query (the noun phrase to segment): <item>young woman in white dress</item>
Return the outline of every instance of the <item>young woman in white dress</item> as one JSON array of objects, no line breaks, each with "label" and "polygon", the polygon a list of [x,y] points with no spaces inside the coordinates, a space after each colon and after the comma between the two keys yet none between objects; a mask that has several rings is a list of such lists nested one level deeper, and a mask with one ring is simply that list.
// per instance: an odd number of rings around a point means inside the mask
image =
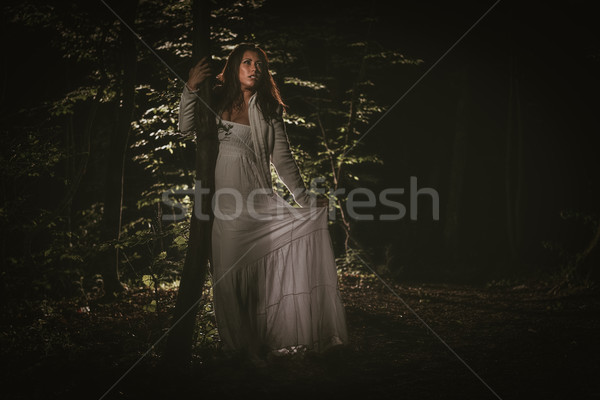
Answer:
[{"label": "young woman in white dress", "polygon": [[[304,349],[321,352],[348,342],[345,310],[340,295],[333,249],[328,227],[327,199],[310,197],[291,152],[282,116],[285,107],[269,69],[267,57],[263,50],[253,44],[240,44],[231,52],[222,71],[218,76],[211,106],[216,114],[219,143],[219,150],[215,170],[215,192],[213,197],[212,258],[214,307],[218,330],[225,352],[241,352],[259,365],[269,353],[283,353],[287,350]],[[197,95],[198,86],[211,76],[208,62],[204,59],[190,69],[188,81],[183,90],[180,103],[179,128],[182,133],[197,130],[199,107],[203,106]],[[273,190],[270,168],[271,163],[301,209],[291,206]]]}]

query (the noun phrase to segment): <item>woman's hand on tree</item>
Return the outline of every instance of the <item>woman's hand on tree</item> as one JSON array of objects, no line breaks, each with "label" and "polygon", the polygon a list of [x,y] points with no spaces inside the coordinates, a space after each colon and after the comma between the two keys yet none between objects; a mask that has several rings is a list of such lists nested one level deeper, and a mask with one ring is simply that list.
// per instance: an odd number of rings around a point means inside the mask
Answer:
[{"label": "woman's hand on tree", "polygon": [[204,57],[195,65],[189,70],[188,81],[186,84],[189,90],[193,91],[197,90],[200,85],[210,76],[210,68],[207,62],[207,57]]}]

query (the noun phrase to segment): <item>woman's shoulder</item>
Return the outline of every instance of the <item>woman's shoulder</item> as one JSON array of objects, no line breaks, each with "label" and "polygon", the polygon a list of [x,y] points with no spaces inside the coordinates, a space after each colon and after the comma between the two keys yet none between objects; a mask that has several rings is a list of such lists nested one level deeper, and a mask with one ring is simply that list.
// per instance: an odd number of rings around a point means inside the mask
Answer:
[{"label": "woman's shoulder", "polygon": [[285,107],[281,104],[277,104],[274,111],[274,117],[277,118],[282,118],[285,111]]},{"label": "woman's shoulder", "polygon": [[284,115],[287,110],[287,106],[284,104],[272,98],[270,106],[271,114],[274,118],[280,118]]}]

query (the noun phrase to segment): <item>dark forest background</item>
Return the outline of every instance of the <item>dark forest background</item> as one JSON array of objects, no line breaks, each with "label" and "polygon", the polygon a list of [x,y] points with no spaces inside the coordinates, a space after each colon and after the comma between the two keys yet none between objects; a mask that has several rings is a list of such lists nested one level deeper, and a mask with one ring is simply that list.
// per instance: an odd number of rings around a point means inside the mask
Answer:
[{"label": "dark forest background", "polygon": [[[269,1],[215,1],[211,17],[212,71],[220,70],[229,51],[240,42],[253,42],[265,49],[288,109],[285,119],[294,154],[307,184],[315,177],[325,177],[324,188],[369,188],[377,195],[386,188],[404,188],[406,193],[389,197],[407,207],[404,218],[383,222],[378,216],[399,212],[377,200],[374,220],[360,221],[349,216],[344,194],[332,199],[337,217],[329,222],[341,277],[379,277],[399,285],[417,282],[473,284],[489,288],[536,283],[553,293],[572,287],[594,288],[598,278],[600,227],[599,91],[600,87],[600,28],[588,2],[563,3],[499,1],[457,45],[457,41],[494,5],[494,1],[422,2],[307,1],[300,3]],[[117,1],[63,2],[14,1],[3,4],[0,129],[0,174],[2,201],[0,208],[1,295],[4,327],[11,332],[13,321],[34,310],[48,316],[48,301],[69,301],[75,313],[89,313],[95,304],[130,301],[134,293],[147,292],[140,309],[147,314],[168,315],[178,288],[188,240],[189,217],[173,223],[162,218],[179,212],[160,201],[163,192],[194,187],[195,138],[177,131],[178,103],[192,60],[190,1]],[[439,194],[439,219],[435,219],[430,195],[419,196],[417,220],[411,220],[411,177],[416,177],[418,188],[434,188]],[[209,303],[205,304],[198,322],[203,344],[218,340]],[[8,333],[4,340],[18,347],[20,342]],[[177,199],[188,206],[193,199],[181,196]],[[290,198],[284,186],[276,189]],[[129,24],[139,38],[123,25]]]},{"label": "dark forest background", "polygon": [[[596,25],[584,6],[556,7],[544,4],[501,2],[415,86],[410,88],[492,5],[475,2],[439,4],[331,2],[292,6],[277,2],[222,3],[214,10],[212,27],[214,70],[220,69],[231,46],[243,41],[253,41],[266,48],[289,109],[288,133],[307,183],[315,176],[327,177],[326,189],[366,187],[377,193],[386,188],[405,188],[405,194],[392,197],[408,208],[404,219],[380,222],[378,215],[398,212],[378,201],[374,221],[358,221],[338,213],[331,226],[338,256],[348,260],[348,246],[366,257],[374,269],[397,277],[437,280],[488,280],[535,274],[541,279],[563,274],[592,241],[598,225],[597,93],[599,60]],[[4,7],[3,36],[7,39],[3,58],[2,123],[2,282],[5,296],[72,294],[73,282],[91,282],[116,263],[112,249],[118,248],[119,279],[134,285],[146,275],[165,282],[175,280],[185,246],[186,224],[161,221],[160,194],[167,189],[191,187],[194,156],[192,139],[178,134],[176,123],[179,96],[191,62],[189,4],[154,1],[115,5],[157,55],[132,35],[101,1],[82,4],[22,2]],[[410,176],[417,178],[418,188],[431,187],[439,193],[439,220],[433,220],[431,196],[420,196],[417,221],[410,220]],[[363,134],[403,95],[402,100],[363,138]],[[124,163],[122,217],[120,211],[120,163]],[[335,184],[330,162],[344,165]]]}]

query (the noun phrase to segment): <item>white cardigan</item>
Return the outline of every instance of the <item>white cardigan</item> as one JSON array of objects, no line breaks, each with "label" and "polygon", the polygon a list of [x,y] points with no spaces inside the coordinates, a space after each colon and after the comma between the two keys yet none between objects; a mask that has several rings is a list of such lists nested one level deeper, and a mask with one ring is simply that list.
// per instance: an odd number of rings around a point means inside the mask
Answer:
[{"label": "white cardigan", "polygon": [[[308,207],[310,203],[310,197],[307,191],[298,167],[292,155],[288,138],[282,116],[283,108],[279,105],[276,118],[266,121],[259,109],[255,94],[249,99],[248,110],[254,148],[259,170],[257,175],[261,178],[261,186],[272,190],[272,180],[270,170],[270,162],[274,165],[278,175],[294,197],[295,202],[302,207]],[[198,95],[198,91],[190,91],[185,84],[180,100],[179,117],[179,131],[183,133],[194,132],[198,130],[199,120],[199,109],[202,104]]]}]

